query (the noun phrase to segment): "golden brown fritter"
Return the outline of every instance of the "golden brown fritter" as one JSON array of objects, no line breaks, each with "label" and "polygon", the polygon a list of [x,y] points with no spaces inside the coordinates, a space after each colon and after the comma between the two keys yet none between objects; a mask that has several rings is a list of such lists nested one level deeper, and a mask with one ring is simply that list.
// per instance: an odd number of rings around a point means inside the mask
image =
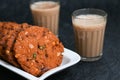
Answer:
[{"label": "golden brown fritter", "polygon": [[30,26],[26,23],[20,24],[18,24],[14,22],[0,22],[0,55],[2,58],[15,66],[19,67],[19,65],[16,60],[14,56],[14,54],[13,47],[16,40],[16,38],[19,32],[29,27]]},{"label": "golden brown fritter", "polygon": [[46,28],[42,27],[33,26],[33,27],[28,28],[23,31],[20,32],[17,38],[14,48],[15,53],[15,57],[22,68],[29,73],[35,76],[38,76],[42,74],[50,69],[54,68],[60,65],[62,61],[63,56],[62,55],[63,49],[64,49],[62,44],[56,36]]}]

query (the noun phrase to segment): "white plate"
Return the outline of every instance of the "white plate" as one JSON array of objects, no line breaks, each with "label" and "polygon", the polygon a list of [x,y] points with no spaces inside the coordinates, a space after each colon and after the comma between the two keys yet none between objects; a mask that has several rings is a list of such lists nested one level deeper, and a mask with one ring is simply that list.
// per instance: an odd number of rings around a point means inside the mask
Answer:
[{"label": "white plate", "polygon": [[49,76],[57,72],[62,70],[75,64],[79,62],[81,58],[78,54],[68,49],[64,48],[63,59],[63,60],[60,66],[50,70],[46,72],[42,75],[40,77],[36,77],[20,69],[13,66],[6,62],[2,60],[0,60],[0,65],[18,74],[30,80],[43,80]]}]

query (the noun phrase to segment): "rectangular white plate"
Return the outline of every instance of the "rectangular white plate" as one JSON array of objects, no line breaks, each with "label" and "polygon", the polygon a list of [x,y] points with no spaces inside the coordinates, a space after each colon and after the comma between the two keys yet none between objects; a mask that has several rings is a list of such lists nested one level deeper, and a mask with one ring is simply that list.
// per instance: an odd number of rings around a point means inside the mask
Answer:
[{"label": "rectangular white plate", "polygon": [[63,58],[62,62],[60,66],[50,70],[46,72],[42,75],[40,77],[36,77],[20,69],[15,67],[8,63],[0,59],[0,65],[18,74],[30,80],[43,80],[49,76],[55,73],[64,69],[73,65],[77,63],[81,60],[81,57],[76,53],[68,49],[64,48],[63,57]]}]

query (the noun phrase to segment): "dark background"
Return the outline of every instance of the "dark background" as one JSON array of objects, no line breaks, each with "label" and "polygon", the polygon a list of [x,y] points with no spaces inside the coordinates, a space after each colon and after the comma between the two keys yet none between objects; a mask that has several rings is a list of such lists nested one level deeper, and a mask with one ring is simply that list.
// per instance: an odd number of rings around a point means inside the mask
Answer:
[{"label": "dark background", "polygon": [[[65,47],[74,51],[75,51],[74,44],[74,36],[71,19],[71,15],[74,10],[82,8],[96,8],[105,10],[108,14],[108,20],[105,35],[105,39],[103,53],[104,53],[103,57],[99,60],[94,62],[83,62],[81,61],[75,65],[62,71],[51,76],[46,79],[47,80],[120,80],[120,0],[60,0],[61,2],[60,22],[59,38],[63,43]],[[31,13],[29,7],[29,0],[0,0],[0,21],[13,21],[19,23],[28,22],[26,23],[33,24]],[[24,80],[26,79],[22,77],[0,66],[0,80]]]}]

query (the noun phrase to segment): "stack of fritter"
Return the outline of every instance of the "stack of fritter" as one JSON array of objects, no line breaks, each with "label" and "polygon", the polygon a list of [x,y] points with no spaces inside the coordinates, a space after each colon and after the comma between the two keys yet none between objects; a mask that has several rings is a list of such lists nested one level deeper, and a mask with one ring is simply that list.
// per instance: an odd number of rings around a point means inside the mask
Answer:
[{"label": "stack of fritter", "polygon": [[0,22],[0,57],[10,63],[17,67],[18,67],[35,76],[39,76],[45,72],[60,65],[62,61],[63,56],[62,55],[63,50],[64,52],[64,48],[62,44],[56,36],[50,31],[46,28],[42,27],[28,25],[27,23],[19,24],[11,22]]}]

